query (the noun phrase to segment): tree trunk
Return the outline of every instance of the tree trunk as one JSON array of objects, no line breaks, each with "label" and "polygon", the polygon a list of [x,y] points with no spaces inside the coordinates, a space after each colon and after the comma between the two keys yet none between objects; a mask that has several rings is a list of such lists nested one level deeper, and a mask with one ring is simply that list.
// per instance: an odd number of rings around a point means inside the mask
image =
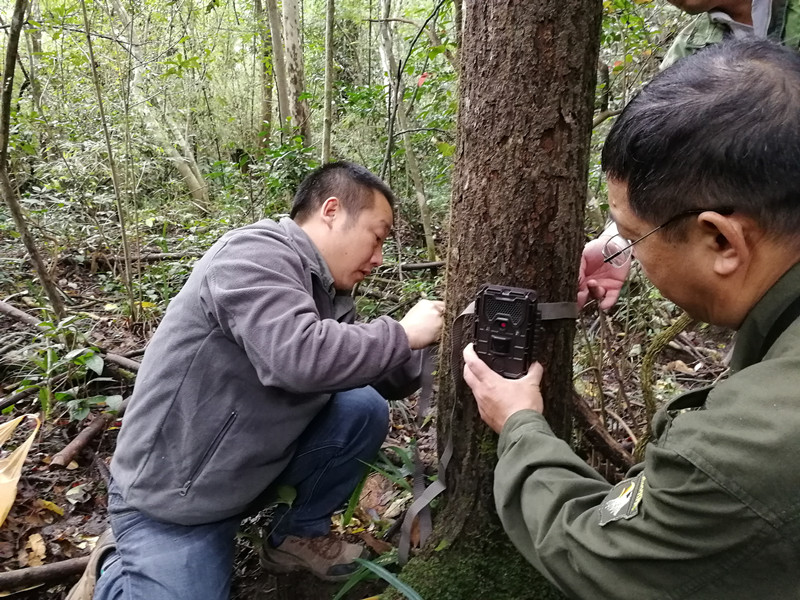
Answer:
[{"label": "tree trunk", "polygon": [[260,54],[259,58],[261,66],[260,72],[261,106],[261,115],[259,127],[257,132],[259,145],[262,149],[269,149],[272,125],[272,102],[273,82],[272,51],[271,47],[272,41],[268,20],[264,13],[263,6],[261,0],[254,0],[254,7],[255,19],[259,30],[260,44]]},{"label": "tree trunk", "polygon": [[410,128],[406,112],[405,104],[402,99],[402,89],[398,98],[397,113],[398,123],[401,129],[406,155],[406,167],[415,189],[415,195],[420,213],[427,252],[427,258],[431,261],[436,261],[436,253],[430,207],[428,206],[421,170],[411,140],[411,134],[407,132]]},{"label": "tree trunk", "polygon": [[[391,9],[391,0],[381,0],[380,51],[384,69],[387,73],[387,81],[390,92],[389,96],[394,99],[398,123],[401,129],[406,153],[406,164],[409,176],[413,183],[422,223],[427,252],[428,260],[436,260],[436,255],[431,216],[425,193],[424,184],[416,155],[413,149],[410,134],[406,133],[410,128],[403,99],[404,95],[404,88],[402,77],[398,75],[398,67],[394,56],[392,40],[389,24]],[[392,139],[387,142],[387,158],[391,149]],[[390,136],[393,136],[393,126],[389,125]]]},{"label": "tree trunk", "polygon": [[[200,209],[208,211],[209,197],[207,188],[199,169],[188,141],[166,111],[161,110],[155,96],[145,97],[142,91],[141,80],[142,68],[146,63],[141,55],[140,46],[130,15],[119,0],[111,0],[111,5],[121,22],[120,38],[129,37],[129,51],[135,61],[130,76],[132,80],[131,90],[134,104],[140,109],[151,131],[183,177],[191,195]],[[182,148],[183,153],[179,152],[175,146]]]},{"label": "tree trunk", "polygon": [[90,62],[91,71],[97,99],[100,119],[108,154],[109,167],[112,180],[117,209],[122,244],[124,256],[124,271],[123,280],[128,294],[130,313],[134,321],[138,320],[132,285],[130,247],[127,239],[125,210],[121,195],[121,188],[115,162],[111,138],[106,121],[100,81],[97,71],[87,10],[85,4],[85,0],[81,0],[81,6],[87,42],[87,46]]},{"label": "tree trunk", "polygon": [[463,18],[463,0],[453,0],[453,15],[455,31],[455,40],[457,52],[460,52],[462,44]]},{"label": "tree trunk", "polygon": [[[596,0],[494,0],[490,2],[467,1],[461,58],[461,93],[458,121],[458,146],[453,182],[446,302],[451,320],[473,297],[479,285],[488,282],[536,289],[542,302],[572,301],[576,298],[594,92],[602,4]],[[555,591],[513,550],[499,526],[492,495],[497,436],[482,423],[469,389],[457,396],[450,379],[449,352],[441,352],[437,426],[440,447],[452,435],[454,455],[446,474],[446,505],[438,516],[434,538],[450,543],[446,549],[410,562],[403,576],[427,600],[458,598],[527,599],[554,597]],[[570,432],[573,322],[554,321],[545,323],[538,354],[545,367],[543,386],[547,418],[557,435],[568,439]],[[447,349],[452,333],[447,331],[442,346]]]},{"label": "tree trunk", "polygon": [[306,100],[302,97],[304,93],[304,73],[303,54],[300,39],[300,22],[297,0],[283,0],[283,27],[286,52],[286,67],[289,101],[292,120],[292,126],[303,138],[306,146],[310,145],[311,139],[311,131],[308,104]]},{"label": "tree trunk", "polygon": [[326,19],[325,54],[325,79],[324,102],[324,114],[322,147],[321,162],[326,163],[330,161],[331,151],[332,109],[334,72],[333,57],[333,34],[335,10],[335,0],[327,0]]},{"label": "tree trunk", "polygon": [[279,114],[282,133],[285,129],[287,120],[291,115],[288,93],[288,89],[286,64],[283,40],[284,38],[281,23],[277,0],[266,0],[270,27],[273,53],[273,60],[275,79],[277,89]]},{"label": "tree trunk", "polygon": [[9,208],[18,231],[39,279],[51,304],[53,311],[59,320],[67,316],[63,301],[45,265],[25,220],[18,196],[12,185],[8,172],[8,149],[13,85],[19,40],[27,7],[27,0],[16,0],[8,37],[3,77],[2,100],[0,104],[0,192]]}]

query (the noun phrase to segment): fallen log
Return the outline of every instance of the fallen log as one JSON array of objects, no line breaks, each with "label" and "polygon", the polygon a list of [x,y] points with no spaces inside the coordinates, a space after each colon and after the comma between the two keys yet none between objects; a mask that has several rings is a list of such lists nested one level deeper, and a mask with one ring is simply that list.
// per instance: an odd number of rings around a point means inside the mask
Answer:
[{"label": "fallen log", "polygon": [[141,365],[141,363],[122,356],[111,353],[108,353],[102,356],[104,359],[126,369],[130,371],[138,372]]},{"label": "fallen log", "polygon": [[1,400],[0,401],[0,411],[4,410],[9,407],[39,391],[40,386],[32,386],[21,391],[12,394]]},{"label": "fallen log", "polygon": [[110,423],[123,416],[128,404],[128,399],[125,399],[120,406],[116,414],[108,413],[102,413],[94,418],[77,436],[51,459],[50,467],[66,468],[74,459],[96,436],[104,431]]},{"label": "fallen log", "polygon": [[102,413],[94,418],[89,425],[85,428],[70,442],[60,451],[54,455],[50,463],[50,468],[65,468],[72,462],[77,454],[81,451],[100,433],[115,419],[115,416],[108,413]]},{"label": "fallen log", "polygon": [[0,312],[4,313],[21,322],[33,327],[40,328],[40,320],[29,314],[14,307],[6,302],[0,301]]},{"label": "fallen log", "polygon": [[435,262],[415,263],[407,263],[399,265],[400,270],[404,271],[408,271],[430,269],[437,269],[446,265],[445,261],[433,261]]},{"label": "fallen log", "polygon": [[31,567],[0,573],[0,591],[11,592],[51,582],[61,581],[69,577],[83,573],[89,561],[89,556],[65,560],[37,567]]}]

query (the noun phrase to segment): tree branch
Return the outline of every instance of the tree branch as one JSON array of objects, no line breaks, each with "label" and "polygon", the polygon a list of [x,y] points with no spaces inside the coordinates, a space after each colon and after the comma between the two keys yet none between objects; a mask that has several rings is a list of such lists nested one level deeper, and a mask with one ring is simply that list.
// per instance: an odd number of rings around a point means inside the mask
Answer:
[{"label": "tree branch", "polygon": [[0,589],[4,590],[27,589],[45,583],[56,581],[60,581],[83,572],[89,561],[89,556],[71,559],[36,567],[31,567],[0,573]]},{"label": "tree branch", "polygon": [[616,109],[614,110],[605,110],[597,114],[593,119],[592,128],[596,127],[603,122],[608,119],[618,115],[622,112],[622,109]]},{"label": "tree branch", "polygon": [[630,469],[635,463],[633,456],[623,448],[621,444],[615,439],[610,434],[602,425],[599,418],[589,406],[585,400],[577,394],[573,394],[573,405],[575,409],[575,415],[584,431],[584,435],[589,441],[592,447],[599,452],[618,468],[623,471]]},{"label": "tree branch", "polygon": [[[399,22],[409,24],[415,26],[420,30],[424,30],[427,34],[432,45],[435,47],[444,45],[442,41],[434,30],[426,24],[420,24],[419,22],[409,19],[398,17],[393,18],[379,19],[365,19],[364,21],[380,23],[383,22]],[[454,69],[458,70],[457,60],[451,51],[445,47],[444,54],[448,61]]]}]

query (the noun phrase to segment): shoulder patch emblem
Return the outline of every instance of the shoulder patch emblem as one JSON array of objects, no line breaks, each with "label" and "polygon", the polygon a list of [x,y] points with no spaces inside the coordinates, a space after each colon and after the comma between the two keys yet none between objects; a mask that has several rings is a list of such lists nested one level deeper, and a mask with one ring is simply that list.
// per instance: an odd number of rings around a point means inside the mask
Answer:
[{"label": "shoulder patch emblem", "polygon": [[630,519],[638,514],[638,509],[642,499],[646,478],[643,471],[637,477],[624,480],[613,487],[600,506],[600,527],[612,522],[623,519]]}]

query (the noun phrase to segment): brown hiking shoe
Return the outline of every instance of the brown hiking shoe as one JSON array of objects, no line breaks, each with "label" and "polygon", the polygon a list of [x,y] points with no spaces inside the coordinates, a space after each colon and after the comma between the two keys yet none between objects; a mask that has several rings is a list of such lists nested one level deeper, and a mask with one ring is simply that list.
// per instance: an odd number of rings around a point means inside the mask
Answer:
[{"label": "brown hiking shoe", "polygon": [[89,561],[85,570],[79,581],[68,593],[65,600],[92,600],[97,580],[103,559],[110,553],[116,550],[116,543],[114,537],[110,528],[99,537],[90,555]]},{"label": "brown hiking shoe", "polygon": [[266,539],[259,553],[261,567],[272,572],[285,572],[306,569],[320,579],[327,581],[345,581],[360,567],[354,562],[356,558],[366,558],[369,552],[360,545],[349,543],[333,535],[312,538],[302,538],[294,536],[287,536],[283,543],[276,548],[272,548]]}]

